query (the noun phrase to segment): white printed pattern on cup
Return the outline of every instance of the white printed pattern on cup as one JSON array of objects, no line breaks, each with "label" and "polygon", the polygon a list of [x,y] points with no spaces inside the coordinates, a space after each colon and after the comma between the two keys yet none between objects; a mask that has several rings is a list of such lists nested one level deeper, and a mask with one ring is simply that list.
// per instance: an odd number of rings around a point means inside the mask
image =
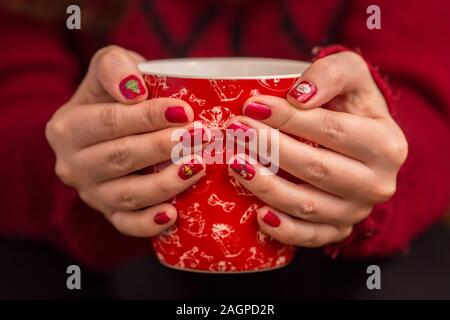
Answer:
[{"label": "white printed pattern on cup", "polygon": [[211,206],[219,206],[223,209],[222,210],[228,213],[232,211],[236,205],[235,202],[227,202],[220,199],[219,198],[215,193],[212,193],[208,199],[208,204]]},{"label": "white printed pattern on cup", "polygon": [[[179,260],[176,266],[182,268],[196,269],[202,260],[212,262],[207,269],[211,271],[228,272],[238,271],[231,261],[211,256],[202,251],[195,245],[189,250],[185,251],[179,256]],[[243,254],[244,249],[239,243],[239,237],[235,234],[235,230],[231,225],[217,223],[213,225],[210,235],[219,246],[225,258],[233,258]],[[251,271],[283,265],[287,262],[284,253],[293,248],[282,244],[277,251],[278,256],[276,261],[271,257],[266,259],[263,253],[258,251],[255,246],[248,249],[245,266],[245,270]],[[203,124],[208,127],[222,129],[230,117],[234,116],[228,107],[215,106],[211,108],[202,110],[199,116]],[[210,80],[211,85],[221,102],[229,102],[239,98],[244,91],[236,80]],[[184,228],[191,236],[198,237],[207,236],[204,227],[204,220],[197,202],[184,213],[179,214],[188,223]],[[157,244],[161,251],[166,254],[173,255],[182,247],[176,226],[172,226],[160,235]],[[162,96],[169,88],[166,83],[166,77],[150,77],[146,75],[145,80],[153,97]],[[186,88],[182,88],[171,97],[183,98],[202,107],[206,105],[207,101],[196,96]],[[215,194],[211,194],[208,203],[214,206],[220,205],[225,212],[229,212],[234,209],[235,203],[222,201]],[[233,176],[229,174],[229,181],[238,196],[254,196],[237,181]],[[255,212],[257,208],[257,204],[253,204],[245,210],[240,219],[241,224],[245,223]],[[271,246],[273,243],[268,235],[258,231],[256,234],[257,242],[265,246]],[[260,85],[274,91],[285,90],[278,87],[279,80],[273,79],[273,81],[259,81]],[[189,191],[193,193],[203,193],[207,191],[212,181],[208,180],[204,189],[198,191],[195,185],[190,187]],[[261,95],[258,89],[253,89],[250,96]],[[161,253],[157,253],[158,259],[164,263],[164,257]],[[158,172],[168,164],[161,164],[157,166]],[[176,196],[171,203],[177,204]]]},{"label": "white printed pattern on cup", "polygon": [[239,98],[244,91],[237,80],[209,80],[211,86],[214,90],[219,98],[221,102],[228,102],[233,101]]},{"label": "white printed pattern on cup", "polygon": [[219,246],[223,253],[226,258],[236,257],[240,255],[244,249],[241,244],[239,237],[235,234],[235,230],[232,226],[225,224],[213,224],[211,231],[211,236],[214,240]]},{"label": "white printed pattern on cup", "polygon": [[204,220],[201,210],[200,212],[200,207],[199,203],[195,203],[189,207],[186,213],[182,210],[179,211],[179,215],[183,222],[183,230],[184,230],[191,235],[198,238],[205,237],[208,235],[205,232],[205,218]]}]

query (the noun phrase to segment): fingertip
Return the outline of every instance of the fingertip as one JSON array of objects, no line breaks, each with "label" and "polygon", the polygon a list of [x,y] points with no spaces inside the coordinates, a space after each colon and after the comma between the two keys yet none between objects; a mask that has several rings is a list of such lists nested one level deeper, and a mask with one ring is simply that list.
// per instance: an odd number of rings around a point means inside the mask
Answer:
[{"label": "fingertip", "polygon": [[255,177],[256,173],[255,164],[256,166],[256,160],[244,154],[237,154],[231,158],[228,164],[228,167],[234,175],[247,181],[251,180]]},{"label": "fingertip", "polygon": [[291,88],[287,95],[287,100],[294,106],[301,109],[310,109],[314,107],[312,103],[318,91],[317,85],[313,82],[305,79],[301,79]]},{"label": "fingertip", "polygon": [[120,80],[119,85],[119,90],[123,98],[123,102],[126,104],[133,104],[147,100],[148,92],[143,79],[142,76],[135,74],[131,74],[126,76]]},{"label": "fingertip", "polygon": [[197,180],[206,175],[206,164],[204,159],[200,155],[195,154],[184,157],[177,161],[178,167],[177,176],[183,181],[188,181],[193,183]]},{"label": "fingertip", "polygon": [[173,123],[179,124],[183,124],[190,123],[194,121],[194,113],[192,107],[186,102],[180,99],[170,98],[159,98],[166,107],[164,114],[165,118],[168,123],[175,124]]},{"label": "fingertip", "polygon": [[161,226],[168,227],[176,222],[177,218],[177,212],[176,208],[172,205],[167,203],[154,207],[153,220],[153,221],[158,227]]},{"label": "fingertip", "polygon": [[272,114],[272,109],[269,105],[254,101],[252,101],[244,106],[243,111],[243,115],[244,115],[251,118],[255,120],[267,120]]},{"label": "fingertip", "polygon": [[109,216],[109,220],[116,229],[124,235],[138,237],[148,237],[157,235],[175,222],[177,218],[177,210],[172,204],[165,203],[142,210],[130,212],[114,212]]},{"label": "fingertip", "polygon": [[281,214],[277,211],[270,207],[264,207],[257,211],[258,219],[258,221],[261,226],[268,227],[272,229],[275,229],[281,226]]}]

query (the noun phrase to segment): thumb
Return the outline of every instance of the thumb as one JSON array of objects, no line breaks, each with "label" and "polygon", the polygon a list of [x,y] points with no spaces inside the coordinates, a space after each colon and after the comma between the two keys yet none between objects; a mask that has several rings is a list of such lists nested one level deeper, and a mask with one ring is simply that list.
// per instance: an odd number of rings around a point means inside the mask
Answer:
[{"label": "thumb", "polygon": [[291,104],[300,109],[310,109],[322,106],[329,102],[336,96],[358,91],[371,92],[376,86],[373,81],[365,61],[357,54],[352,52],[342,52],[325,57],[314,62],[302,75],[291,90],[288,93],[287,99]]},{"label": "thumb", "polygon": [[147,91],[145,87],[145,83],[139,70],[137,64],[145,59],[136,53],[117,46],[109,46],[99,50],[93,57],[87,73],[79,87],[69,103],[74,104],[87,104],[117,101],[126,104],[135,104],[144,100],[147,98]]}]

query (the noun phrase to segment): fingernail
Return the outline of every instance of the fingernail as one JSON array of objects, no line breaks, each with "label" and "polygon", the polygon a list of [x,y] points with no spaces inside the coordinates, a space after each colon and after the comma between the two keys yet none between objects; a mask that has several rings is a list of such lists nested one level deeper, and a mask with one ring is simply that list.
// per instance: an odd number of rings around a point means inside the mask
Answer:
[{"label": "fingernail", "polygon": [[268,225],[274,228],[278,227],[279,226],[281,222],[277,215],[270,211],[268,211],[264,216],[262,220]]},{"label": "fingernail", "polygon": [[171,220],[169,216],[164,212],[160,212],[154,216],[154,222],[159,225],[163,225],[167,223]]},{"label": "fingernail", "polygon": [[[189,145],[186,144],[190,143],[190,146],[199,144],[203,144],[209,141],[209,138],[207,134],[205,129],[201,128],[202,129],[195,128],[191,129],[180,137],[180,141],[183,145],[188,147]],[[188,141],[185,144],[184,141]]]},{"label": "fingernail", "polygon": [[165,117],[168,122],[177,123],[183,123],[188,121],[188,120],[187,116],[183,107],[175,106],[171,107],[168,107],[165,111]]},{"label": "fingernail", "polygon": [[261,104],[253,102],[252,102],[245,107],[244,111],[244,115],[252,118],[256,120],[264,120],[270,117],[272,113],[272,111],[268,106]]},{"label": "fingernail", "polygon": [[317,91],[317,87],[312,82],[308,81],[302,81],[290,90],[288,94],[289,95],[298,101],[302,103],[306,103],[308,101],[315,95]]},{"label": "fingernail", "polygon": [[186,180],[190,178],[203,169],[203,164],[199,163],[197,160],[193,159],[190,163],[185,164],[181,165],[181,166],[178,172],[178,175],[181,179]]},{"label": "fingernail", "polygon": [[255,174],[255,170],[252,165],[249,164],[246,160],[238,158],[236,158],[230,166],[230,168],[240,176],[247,180],[251,180],[254,176]]},{"label": "fingernail", "polygon": [[[255,138],[256,134],[255,130],[252,128],[242,123],[238,122],[233,122],[226,128],[234,131],[234,134],[236,138],[240,138],[240,140],[245,140],[248,136],[249,141],[251,141]],[[240,130],[243,134],[244,132],[244,137],[242,137],[239,133]]]},{"label": "fingernail", "polygon": [[134,75],[130,75],[123,79],[119,84],[119,88],[121,92],[124,97],[130,100],[134,99],[137,97],[146,93],[146,90],[141,81],[138,77]]}]

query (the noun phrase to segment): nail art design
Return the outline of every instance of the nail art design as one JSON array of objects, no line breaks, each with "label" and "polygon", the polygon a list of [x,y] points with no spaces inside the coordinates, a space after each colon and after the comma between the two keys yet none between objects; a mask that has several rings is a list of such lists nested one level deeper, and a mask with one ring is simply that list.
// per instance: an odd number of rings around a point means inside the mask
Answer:
[{"label": "nail art design", "polygon": [[181,166],[178,172],[178,175],[181,179],[186,180],[190,178],[203,169],[203,164],[199,163],[197,160],[193,159],[190,163],[185,164],[181,165]]},{"label": "nail art design", "polygon": [[165,111],[165,117],[168,122],[177,123],[183,123],[188,121],[188,120],[187,116],[183,107],[177,106],[171,106],[173,107],[168,107]]},{"label": "nail art design", "polygon": [[164,212],[160,212],[154,216],[154,222],[159,225],[162,225],[167,223],[171,220],[169,216]]},{"label": "nail art design", "polygon": [[146,90],[142,83],[138,77],[134,75],[130,75],[122,80],[119,85],[119,88],[123,96],[131,100],[136,98],[137,97],[146,93]]},{"label": "nail art design", "polygon": [[245,107],[244,111],[244,115],[252,118],[256,120],[264,120],[270,117],[272,113],[272,111],[268,106],[258,103],[252,102]]},{"label": "nail art design", "polygon": [[289,91],[289,95],[298,101],[302,103],[306,103],[308,101],[315,95],[317,91],[317,87],[312,82],[308,81],[302,81]]},{"label": "nail art design", "polygon": [[230,166],[230,168],[240,176],[247,180],[252,180],[255,174],[255,169],[246,161],[242,159],[238,158],[233,161],[233,162]]},{"label": "nail art design", "polygon": [[268,211],[264,216],[262,220],[268,225],[274,228],[278,227],[279,226],[281,222],[277,215],[270,211]]}]

